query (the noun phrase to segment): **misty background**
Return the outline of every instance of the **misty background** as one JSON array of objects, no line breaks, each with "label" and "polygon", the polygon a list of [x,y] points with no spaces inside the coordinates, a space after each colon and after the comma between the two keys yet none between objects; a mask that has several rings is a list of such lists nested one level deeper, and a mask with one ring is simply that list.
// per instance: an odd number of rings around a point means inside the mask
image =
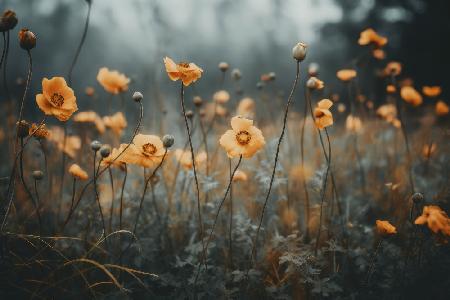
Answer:
[{"label": "misty background", "polygon": [[[302,65],[303,77],[308,63],[317,62],[320,66],[320,75],[329,89],[341,89],[334,73],[339,69],[352,66],[351,61],[366,50],[357,44],[359,33],[370,26],[389,39],[386,60],[371,63],[381,69],[389,60],[398,60],[404,64],[404,76],[412,76],[418,89],[423,85],[442,85],[444,100],[448,95],[450,84],[448,70],[450,66],[450,21],[450,5],[448,0],[427,1],[423,0],[352,0],[188,0],[92,0],[91,21],[86,41],[73,74],[73,87],[77,95],[80,111],[97,108],[106,103],[107,95],[96,81],[98,69],[105,66],[123,72],[132,79],[127,98],[136,90],[144,92],[146,109],[152,117],[159,112],[154,107],[154,98],[163,95],[165,109],[178,108],[178,86],[167,78],[162,60],[166,55],[177,61],[192,61],[205,70],[203,76],[194,87],[188,89],[188,98],[198,93],[207,100],[218,87],[221,74],[216,65],[222,61],[228,62],[231,69],[239,68],[243,75],[240,83],[246,96],[257,95],[256,85],[261,74],[273,71],[277,74],[276,89],[282,91],[289,89],[295,74],[295,64],[290,52],[292,48],[299,40],[309,44],[307,60]],[[11,50],[8,62],[8,83],[16,99],[21,96],[24,87],[17,83],[17,78],[25,78],[28,64],[26,52],[18,47],[17,34],[20,28],[27,27],[37,35],[37,46],[32,51],[34,64],[31,88],[27,98],[28,103],[34,102],[34,95],[40,91],[42,77],[66,76],[81,37],[88,7],[86,0],[10,0],[1,2],[0,9],[14,9],[20,22],[11,34]],[[383,102],[383,84],[376,83],[374,71],[360,72],[360,83],[363,91],[376,102]],[[83,91],[88,86],[94,86],[98,95],[97,99],[88,98]],[[38,111],[36,107],[29,105],[25,117],[32,118]],[[225,88],[234,88],[228,75]],[[299,91],[296,106],[304,100]],[[2,86],[2,103],[5,99]]]}]

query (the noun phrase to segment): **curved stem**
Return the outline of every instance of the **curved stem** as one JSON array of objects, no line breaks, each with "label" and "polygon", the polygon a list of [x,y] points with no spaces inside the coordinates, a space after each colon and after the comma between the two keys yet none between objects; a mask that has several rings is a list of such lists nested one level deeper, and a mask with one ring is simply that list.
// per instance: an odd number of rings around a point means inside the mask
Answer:
[{"label": "curved stem", "polygon": [[196,186],[197,198],[197,207],[199,222],[200,238],[202,243],[203,253],[203,261],[206,267],[206,250],[203,238],[204,234],[203,229],[203,224],[201,211],[200,194],[199,186],[198,181],[195,158],[190,129],[188,121],[186,114],[184,99],[184,86],[181,81],[180,98],[180,102],[184,118],[186,130],[187,130],[188,137],[191,154],[191,160],[192,158],[194,177]]},{"label": "curved stem", "polygon": [[[298,82],[300,70],[300,61],[297,60],[296,70],[296,74],[294,82],[286,105],[283,122],[283,126],[281,134],[278,141],[274,165],[270,181],[269,187],[267,192],[262,210],[260,219],[255,238],[253,244],[251,254],[251,261],[256,260],[256,248],[259,234],[262,223],[264,216],[264,214],[268,201],[273,184],[277,166],[280,149],[281,143],[284,136],[286,127],[288,114],[290,105],[292,101],[295,90]],[[251,268],[246,272],[248,273]]]},{"label": "curved stem", "polygon": [[109,231],[112,232],[113,210],[114,212],[114,184],[112,172],[111,168],[109,166],[108,170],[111,187],[112,196],[111,197],[110,215],[109,224]]}]

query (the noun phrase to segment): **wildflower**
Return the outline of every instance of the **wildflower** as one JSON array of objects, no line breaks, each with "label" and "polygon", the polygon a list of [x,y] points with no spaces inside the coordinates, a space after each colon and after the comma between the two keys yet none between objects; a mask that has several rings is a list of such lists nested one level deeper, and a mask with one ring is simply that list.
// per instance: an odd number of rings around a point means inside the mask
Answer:
[{"label": "wildflower", "polygon": [[355,70],[351,69],[341,69],[343,70],[339,70],[336,74],[337,78],[341,80],[342,81],[346,82],[351,80],[357,76],[357,72]]},{"label": "wildflower", "polygon": [[218,66],[219,68],[222,72],[226,72],[229,68],[229,64],[225,62],[220,62]]},{"label": "wildflower", "polygon": [[378,48],[382,47],[386,45],[388,41],[386,37],[381,36],[377,34],[377,32],[370,28],[368,28],[360,33],[360,36],[358,42],[359,45],[367,45],[371,44]]},{"label": "wildflower", "polygon": [[437,148],[437,145],[434,143],[430,143],[432,144],[424,144],[423,148],[422,149],[422,154],[425,158],[429,158],[435,152]]},{"label": "wildflower", "polygon": [[82,180],[87,180],[89,177],[86,171],[83,170],[80,166],[76,164],[72,164],[69,169],[69,173],[76,178]]},{"label": "wildflower", "polygon": [[349,115],[348,116],[346,120],[346,129],[354,133],[359,132],[362,130],[362,123],[360,118],[355,116]]},{"label": "wildflower", "polygon": [[324,88],[324,82],[320,80],[316,77],[310,77],[307,81],[307,83],[306,84],[309,89],[320,90]]},{"label": "wildflower", "polygon": [[298,61],[302,61],[305,59],[307,50],[307,45],[304,43],[300,43],[302,42],[298,43],[293,47],[292,52],[293,58],[297,60]]},{"label": "wildflower", "polygon": [[42,82],[42,94],[36,94],[36,101],[40,109],[47,115],[51,115],[55,116],[58,120],[63,121],[67,121],[71,116],[74,112],[78,110],[76,99],[74,92],[67,84],[63,77],[54,77],[51,79],[44,78]]},{"label": "wildflower", "polygon": [[401,63],[393,61],[387,64],[384,70],[384,74],[387,76],[396,76],[400,75],[401,71],[402,71],[402,67]]},{"label": "wildflower", "polygon": [[386,92],[390,94],[394,94],[396,91],[396,87],[394,85],[390,84],[391,85],[387,85],[386,90]]},{"label": "wildflower", "polygon": [[45,124],[43,124],[39,127],[40,126],[35,123],[32,123],[29,130],[29,134],[32,135],[38,139],[45,139],[49,138],[50,134],[50,132],[46,129]]},{"label": "wildflower", "polygon": [[329,126],[333,124],[333,118],[332,114],[329,109],[333,104],[332,100],[326,99],[322,99],[324,100],[319,101],[318,106],[314,109],[315,124],[317,128],[322,129]]},{"label": "wildflower", "polygon": [[108,92],[115,95],[128,90],[128,84],[130,83],[130,79],[123,74],[118,72],[117,70],[111,70],[111,72],[108,68],[104,67],[99,70],[97,76],[97,80],[104,89]]},{"label": "wildflower", "polygon": [[228,92],[224,90],[221,90],[214,93],[213,98],[214,101],[220,104],[224,104],[228,102],[230,98],[230,96]]},{"label": "wildflower", "polygon": [[231,125],[232,129],[225,132],[221,137],[219,141],[220,145],[225,149],[229,157],[237,157],[241,155],[246,158],[251,157],[265,145],[265,141],[261,131],[253,125],[253,121],[240,116],[236,116],[231,119]]},{"label": "wildflower", "polygon": [[91,123],[95,125],[100,134],[104,133],[105,129],[105,125],[103,121],[97,113],[93,111],[86,111],[84,112],[80,112],[74,115],[73,120],[74,122],[83,123]]},{"label": "wildflower", "polygon": [[252,119],[255,115],[255,102],[252,98],[248,97],[244,97],[239,103],[237,107],[237,115]]},{"label": "wildflower", "polygon": [[436,103],[436,105],[435,110],[437,115],[440,116],[444,116],[448,114],[449,112],[449,107],[444,101],[440,100]]},{"label": "wildflower", "polygon": [[240,181],[244,182],[248,180],[248,177],[246,173],[245,172],[238,169],[234,174],[233,178],[232,179],[233,182],[240,182]]},{"label": "wildflower", "polygon": [[425,96],[432,97],[436,97],[440,95],[442,91],[442,90],[440,86],[423,86],[422,91]]},{"label": "wildflower", "polygon": [[113,148],[110,154],[102,160],[101,164],[107,166],[116,166],[121,167],[126,164],[137,164],[139,161],[137,153],[138,153],[135,145],[122,144],[117,148]]},{"label": "wildflower", "polygon": [[203,70],[193,63],[183,62],[176,64],[173,60],[168,57],[164,57],[164,62],[167,74],[172,81],[182,80],[182,81],[185,86],[189,86],[193,82],[197,81],[201,77]]},{"label": "wildflower", "polygon": [[118,112],[110,116],[105,116],[103,117],[103,121],[104,125],[112,130],[117,136],[121,136],[123,132],[123,131],[127,126],[127,122],[123,113],[122,112]]},{"label": "wildflower", "polygon": [[422,97],[419,92],[412,87],[410,86],[405,86],[401,88],[400,93],[402,98],[408,103],[414,106],[418,106],[418,105],[422,104],[423,100]]},{"label": "wildflower", "polygon": [[21,48],[28,51],[36,47],[36,38],[35,34],[26,28],[24,28],[20,30],[18,34],[19,38],[19,43]]},{"label": "wildflower", "polygon": [[397,232],[395,227],[387,221],[377,220],[376,221],[376,225],[377,231],[381,234],[389,235],[392,234],[396,234]]},{"label": "wildflower", "polygon": [[164,157],[165,149],[162,140],[157,136],[153,135],[149,135],[137,134],[133,140],[134,145],[136,146],[135,149],[139,155],[137,157],[138,159],[137,164],[145,167],[149,167],[156,163],[161,162],[163,155]]},{"label": "wildflower", "polygon": [[394,104],[384,104],[377,109],[376,114],[385,120],[389,122],[396,118],[397,114],[397,110]]},{"label": "wildflower", "polygon": [[[181,149],[177,149],[175,152],[175,156],[178,161],[179,161],[181,166],[186,170],[192,169],[193,165],[192,156],[190,151],[185,151]],[[197,166],[203,163],[207,160],[207,155],[205,151],[200,151],[195,157],[195,162],[196,166]]]},{"label": "wildflower", "polygon": [[384,59],[386,55],[384,50],[380,49],[375,49],[372,51],[372,55],[375,59],[382,60]]},{"label": "wildflower", "polygon": [[424,206],[423,210],[422,215],[417,218],[414,223],[417,225],[422,225],[427,223],[427,225],[434,233],[438,233],[440,231],[445,235],[450,235],[450,220],[445,212],[438,206],[431,205],[429,206]]}]

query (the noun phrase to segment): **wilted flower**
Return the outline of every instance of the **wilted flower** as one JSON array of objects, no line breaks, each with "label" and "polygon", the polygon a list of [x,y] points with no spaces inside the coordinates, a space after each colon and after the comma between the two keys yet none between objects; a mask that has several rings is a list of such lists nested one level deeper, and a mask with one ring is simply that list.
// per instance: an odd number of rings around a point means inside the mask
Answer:
[{"label": "wilted flower", "polygon": [[[186,151],[181,149],[177,149],[176,151],[175,149],[175,157],[182,167],[187,170],[192,169],[193,167],[192,155],[190,151]],[[195,155],[195,162],[196,166],[200,165],[201,164],[207,160],[207,155],[205,151],[202,151]]]},{"label": "wilted flower", "polygon": [[118,94],[128,90],[128,84],[130,83],[130,79],[123,74],[118,72],[117,70],[111,70],[111,72],[108,68],[104,67],[99,70],[97,77],[97,80],[104,89],[108,92],[112,94]]},{"label": "wilted flower", "polygon": [[380,234],[384,234],[388,235],[395,234],[397,233],[396,228],[391,224],[388,221],[376,220],[376,226],[377,230]]},{"label": "wilted flower", "polygon": [[239,103],[237,107],[237,115],[243,116],[243,117],[251,119],[254,118],[255,114],[255,102],[252,98],[246,97],[239,102]]},{"label": "wilted flower", "polygon": [[173,81],[181,80],[185,86],[189,85],[193,82],[195,82],[201,77],[203,70],[193,63],[183,62],[176,64],[173,60],[168,57],[165,57],[164,60],[166,71],[170,79]]},{"label": "wilted flower", "polygon": [[36,101],[40,109],[47,115],[51,115],[55,116],[58,120],[63,121],[67,121],[71,116],[74,112],[78,110],[76,99],[74,92],[71,88],[67,86],[65,79],[61,77],[54,77],[51,79],[44,78],[42,82],[42,88],[43,94],[36,94]]},{"label": "wilted flower", "polygon": [[17,129],[17,131],[18,137],[23,138],[27,137],[29,134],[30,124],[25,120],[21,120],[21,121],[16,123]]},{"label": "wilted flower", "polygon": [[435,110],[437,115],[440,116],[444,116],[448,114],[449,112],[449,107],[444,101],[440,100],[436,103],[436,105]]},{"label": "wilted flower", "polygon": [[317,128],[322,129],[329,126],[333,124],[333,117],[331,111],[329,110],[333,103],[331,100],[327,99],[321,99],[323,100],[319,101],[317,106],[314,110],[314,112],[315,124]]},{"label": "wilted flower", "polygon": [[214,101],[220,104],[224,104],[228,102],[230,98],[230,96],[228,92],[224,90],[221,90],[214,93],[213,98]]},{"label": "wilted flower", "polygon": [[121,136],[123,131],[127,126],[127,122],[123,113],[122,112],[118,112],[110,116],[104,116],[103,119],[104,125],[112,130],[116,135]]},{"label": "wilted flower", "polygon": [[339,70],[336,74],[337,78],[341,80],[342,81],[346,82],[351,80],[357,76],[357,72],[355,70],[351,69],[341,69],[343,70]]},{"label": "wilted flower", "polygon": [[69,169],[69,173],[76,178],[82,180],[87,180],[89,177],[86,171],[83,170],[80,166],[76,164],[72,164]]},{"label": "wilted flower", "polygon": [[316,77],[310,77],[307,81],[307,83],[306,84],[309,89],[319,90],[324,88],[324,82],[320,80]]},{"label": "wilted flower", "polygon": [[74,122],[83,123],[93,123],[101,134],[104,133],[105,129],[105,125],[102,119],[96,112],[92,111],[87,111],[83,112],[80,112],[74,115],[73,120]]},{"label": "wilted flower", "polygon": [[219,141],[220,145],[225,149],[229,157],[237,157],[241,155],[246,158],[251,157],[265,145],[265,141],[261,131],[253,125],[253,121],[249,119],[244,118],[240,116],[236,116],[231,119],[231,125],[232,129],[225,132],[221,137]]},{"label": "wilted flower", "polygon": [[352,132],[360,132],[362,129],[362,123],[360,118],[355,116],[349,115],[348,114],[346,121],[346,129]]},{"label": "wilted flower", "polygon": [[445,235],[450,236],[450,220],[445,212],[438,206],[431,205],[429,206],[424,206],[423,210],[422,215],[417,218],[414,223],[418,225],[422,225],[426,223],[431,230],[435,233],[437,233],[440,231]]},{"label": "wilted flower", "polygon": [[432,97],[436,97],[440,95],[442,91],[442,90],[440,86],[423,86],[422,91],[425,96]]},{"label": "wilted flower", "polygon": [[379,35],[373,29],[369,28],[360,33],[360,36],[358,42],[359,45],[367,45],[372,44],[376,47],[380,48],[386,45],[388,41],[387,38]]},{"label": "wilted flower", "polygon": [[29,134],[39,139],[45,139],[49,137],[50,136],[50,132],[46,129],[45,124],[42,124],[39,128],[39,125],[35,123],[32,123],[29,130]]},{"label": "wilted flower", "polygon": [[411,86],[405,86],[401,88],[400,93],[400,94],[404,101],[414,106],[417,106],[423,103],[423,99],[419,92],[416,90]]}]

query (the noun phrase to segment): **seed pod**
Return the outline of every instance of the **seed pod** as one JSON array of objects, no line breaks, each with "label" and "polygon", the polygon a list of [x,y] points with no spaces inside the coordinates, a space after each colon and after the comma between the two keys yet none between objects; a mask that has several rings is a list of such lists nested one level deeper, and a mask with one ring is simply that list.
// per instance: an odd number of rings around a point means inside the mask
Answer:
[{"label": "seed pod", "polygon": [[108,145],[107,144],[103,145],[100,149],[100,153],[103,158],[105,158],[109,156],[111,152],[111,147]]},{"label": "seed pod", "polygon": [[24,28],[20,30],[18,36],[19,36],[19,40],[20,46],[21,48],[28,51],[36,47],[36,37],[34,33],[30,31],[26,28]]},{"label": "seed pod", "polygon": [[170,148],[174,143],[174,137],[171,135],[164,135],[162,140],[163,142],[163,146],[166,148]]},{"label": "seed pod", "polygon": [[96,152],[99,151],[102,146],[102,145],[99,141],[95,140],[91,142],[90,146],[92,150]]}]

